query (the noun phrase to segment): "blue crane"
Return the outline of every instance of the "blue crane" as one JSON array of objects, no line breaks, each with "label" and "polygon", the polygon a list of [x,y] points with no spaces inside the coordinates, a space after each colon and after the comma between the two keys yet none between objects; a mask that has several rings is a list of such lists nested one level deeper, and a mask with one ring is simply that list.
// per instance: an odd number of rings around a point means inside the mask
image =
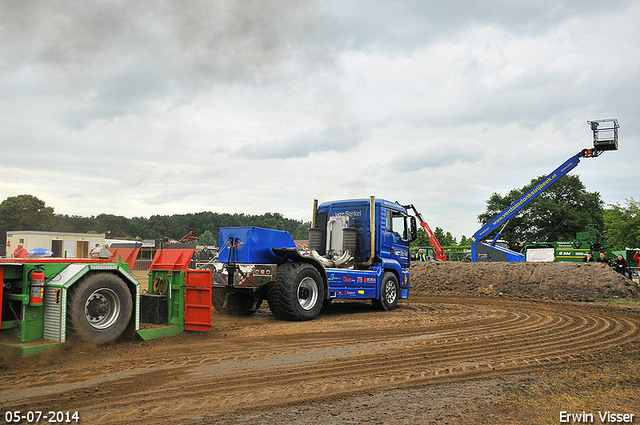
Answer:
[{"label": "blue crane", "polygon": [[[539,183],[490,220],[472,235],[472,262],[497,261],[524,262],[526,257],[522,254],[495,244],[508,223],[521,209],[565,175],[575,168],[579,163],[581,158],[597,157],[604,151],[618,149],[618,131],[619,125],[617,119],[606,119],[587,121],[593,132],[593,148],[584,149],[571,157],[549,174]],[[502,225],[491,243],[480,242],[488,236]]]}]

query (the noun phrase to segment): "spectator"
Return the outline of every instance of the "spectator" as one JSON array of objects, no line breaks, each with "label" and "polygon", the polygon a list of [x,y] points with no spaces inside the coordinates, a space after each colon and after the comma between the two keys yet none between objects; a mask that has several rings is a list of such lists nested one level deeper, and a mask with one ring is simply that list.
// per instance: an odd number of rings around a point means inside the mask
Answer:
[{"label": "spectator", "polygon": [[634,258],[635,261],[638,261],[638,266],[640,269],[640,251],[636,251],[633,258]]},{"label": "spectator", "polygon": [[596,262],[601,263],[608,264],[606,265],[611,265],[610,260],[606,258],[605,254],[604,253],[600,253],[600,255]]},{"label": "spectator", "polygon": [[618,272],[626,276],[627,274],[627,263],[626,259],[621,255],[623,254],[619,254],[617,259],[615,260],[616,270]]},{"label": "spectator", "polygon": [[14,250],[13,255],[14,258],[26,258],[28,257],[28,253],[24,247],[23,244],[18,244],[17,248]]},{"label": "spectator", "polygon": [[98,250],[98,258],[103,259],[109,259],[113,254],[109,249],[109,245],[105,244]]},{"label": "spectator", "polygon": [[425,254],[424,254],[422,249],[419,249],[418,252],[417,256],[417,260],[421,262],[426,262],[426,259]]},{"label": "spectator", "polygon": [[98,242],[95,247],[90,251],[90,257],[93,258],[98,258],[99,256],[100,251],[102,248]]},{"label": "spectator", "polygon": [[213,256],[207,245],[205,245],[203,249],[200,251],[198,259],[203,262],[207,262],[211,260]]},{"label": "spectator", "polygon": [[593,254],[589,253],[583,258],[583,262],[587,263],[591,263],[596,261],[595,260],[592,255]]}]

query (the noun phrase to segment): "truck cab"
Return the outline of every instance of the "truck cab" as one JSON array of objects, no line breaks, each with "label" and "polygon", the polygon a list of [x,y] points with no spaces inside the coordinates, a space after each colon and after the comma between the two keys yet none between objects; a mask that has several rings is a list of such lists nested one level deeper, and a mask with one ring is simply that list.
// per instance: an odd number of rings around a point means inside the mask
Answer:
[{"label": "truck cab", "polygon": [[[397,268],[406,268],[410,266],[409,243],[416,235],[416,222],[414,217],[409,217],[405,208],[394,202],[374,198],[326,202],[317,207],[310,231],[310,243],[309,248],[315,257],[326,266],[333,267],[349,266],[358,269],[368,269],[375,260],[397,263]],[[353,245],[344,245],[345,242]],[[348,257],[344,252],[349,252]],[[373,201],[373,213],[371,206]]]},{"label": "truck cab", "polygon": [[361,199],[325,202],[319,206],[314,201],[314,211],[311,228],[309,232],[309,248],[312,256],[323,266],[328,277],[327,291],[327,299],[371,299],[376,306],[385,310],[394,309],[399,298],[407,298],[409,289],[409,270],[410,264],[409,243],[417,237],[416,217],[409,215],[404,207],[395,202],[372,197],[368,199]]}]

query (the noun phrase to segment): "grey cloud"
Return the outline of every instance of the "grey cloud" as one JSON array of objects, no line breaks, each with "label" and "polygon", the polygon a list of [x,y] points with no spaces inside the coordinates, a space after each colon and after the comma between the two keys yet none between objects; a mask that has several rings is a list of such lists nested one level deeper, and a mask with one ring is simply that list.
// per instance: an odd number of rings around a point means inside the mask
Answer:
[{"label": "grey cloud", "polygon": [[365,139],[365,135],[356,124],[340,125],[331,124],[326,127],[318,131],[292,134],[286,137],[265,142],[246,145],[236,151],[234,155],[256,159],[265,158],[283,159],[292,158],[300,158],[307,157],[312,153],[320,153],[330,151],[345,152],[356,146]]},{"label": "grey cloud", "polygon": [[136,60],[136,55],[146,55],[165,61],[164,66],[170,66],[186,59],[189,65],[207,73],[225,74],[215,71],[229,65],[240,67],[240,73],[247,68],[267,68],[287,56],[283,49],[299,48],[313,36],[317,19],[309,8],[310,2],[263,2],[259,1],[223,2],[148,3],[114,2],[88,3],[79,1],[56,4],[46,1],[4,2],[0,5],[3,38],[13,41],[2,50],[11,50],[18,58],[44,60],[51,65],[72,66],[84,63],[110,67],[114,65],[114,53]]},{"label": "grey cloud", "polygon": [[[309,9],[315,2],[271,2],[251,1],[158,3],[114,2],[90,3],[79,1],[57,4],[41,2],[1,2],[0,7],[0,34],[3,40],[13,40],[0,46],[2,57],[11,59],[0,66],[4,74],[23,86],[13,91],[15,97],[46,92],[74,99],[75,105],[60,113],[73,128],[96,118],[110,119],[139,107],[146,101],[168,97],[189,98],[219,83],[261,85],[274,83],[284,76],[288,79],[313,72],[322,64],[330,62],[327,52],[313,42],[320,16]],[[20,74],[34,69],[37,78],[21,78]]]},{"label": "grey cloud", "polygon": [[327,36],[332,39],[332,45],[347,49],[366,50],[371,48],[388,51],[411,51],[435,40],[454,37],[458,31],[466,29],[471,25],[494,25],[504,28],[508,31],[532,33],[546,32],[560,22],[585,14],[604,14],[613,12],[633,2],[632,0],[614,0],[607,2],[592,0],[547,0],[526,2],[507,0],[480,1],[457,0],[447,1],[399,0],[393,1],[383,0],[367,1],[329,2],[326,8],[337,17],[335,27]]},{"label": "grey cloud", "polygon": [[483,158],[482,152],[476,141],[472,140],[459,140],[455,141],[443,140],[434,140],[415,148],[411,148],[408,152],[395,157],[388,163],[388,167],[397,167],[404,172],[413,172],[425,169],[435,169],[450,166],[458,162],[469,164],[480,162]]},{"label": "grey cloud", "polygon": [[[86,1],[53,2],[45,1],[0,1],[0,128],[0,144],[6,149],[0,162],[5,178],[0,184],[4,198],[28,190],[61,212],[87,215],[105,213],[148,215],[200,210],[202,205],[219,205],[232,211],[250,213],[265,205],[291,217],[312,198],[359,197],[373,194],[425,205],[430,222],[459,236],[464,223],[474,223],[490,192],[515,186],[505,176],[528,179],[553,169],[565,157],[590,143],[586,119],[617,117],[620,122],[620,152],[597,159],[594,170],[620,170],[589,181],[589,191],[600,191],[608,204],[631,196],[638,178],[634,155],[640,129],[637,19],[640,2],[579,0],[508,1],[358,0],[279,1],[235,0],[174,2]],[[421,190],[397,182],[419,176],[427,181],[450,183],[427,185]],[[340,176],[338,184],[327,180],[327,176]],[[467,205],[464,213],[456,200]]]}]

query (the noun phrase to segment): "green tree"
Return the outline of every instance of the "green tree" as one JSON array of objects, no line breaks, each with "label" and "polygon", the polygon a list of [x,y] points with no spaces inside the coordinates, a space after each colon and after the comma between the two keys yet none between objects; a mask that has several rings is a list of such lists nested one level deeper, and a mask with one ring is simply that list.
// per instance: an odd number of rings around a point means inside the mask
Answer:
[{"label": "green tree", "polygon": [[85,217],[54,214],[53,223],[54,221],[53,227],[54,231],[58,232],[79,233],[89,233],[91,232],[98,233],[97,231],[94,217]]},{"label": "green tree", "polygon": [[43,201],[31,195],[24,194],[13,197],[9,197],[0,204],[0,228],[2,244],[0,251],[2,255],[6,255],[6,235],[7,231],[26,231],[30,230],[43,231],[51,231],[53,226],[54,211],[52,207],[47,207]]},{"label": "green tree", "polygon": [[294,240],[308,240],[309,238],[309,229],[311,226],[311,222],[300,222],[297,227],[294,233],[292,233],[292,236]]},{"label": "green tree", "polygon": [[211,246],[216,246],[216,239],[213,234],[213,233],[208,230],[206,230],[199,236],[198,241],[199,243],[204,245]]},{"label": "green tree", "polygon": [[434,231],[434,235],[437,239],[441,246],[453,246],[457,245],[457,243],[456,238],[452,236],[453,235],[449,232],[445,232],[447,233],[445,234],[444,230],[438,227],[436,227]]},{"label": "green tree", "polygon": [[[604,204],[598,192],[588,192],[578,176],[572,175],[565,175],[518,212],[512,219],[501,234],[502,239],[505,239],[512,248],[526,243],[550,241],[574,240],[577,232],[583,231],[587,224],[594,224],[598,230],[603,231],[604,227]],[[504,197],[495,193],[486,201],[488,209],[477,217],[482,226],[539,183],[547,176],[539,176],[520,189],[513,189]],[[495,234],[487,236],[492,238]]]},{"label": "green tree", "polygon": [[[443,229],[436,227],[433,231],[434,235],[437,239],[441,246],[456,246],[457,244],[456,238],[451,235],[450,231],[445,233]],[[419,226],[416,240],[412,241],[410,245],[412,248],[421,247],[425,247],[432,246],[431,242],[426,232]]]},{"label": "green tree", "polygon": [[612,205],[604,211],[604,216],[605,226],[604,235],[612,245],[614,250],[621,250],[627,248],[640,248],[640,203],[632,198],[626,200],[626,205],[622,206],[619,204]]}]

